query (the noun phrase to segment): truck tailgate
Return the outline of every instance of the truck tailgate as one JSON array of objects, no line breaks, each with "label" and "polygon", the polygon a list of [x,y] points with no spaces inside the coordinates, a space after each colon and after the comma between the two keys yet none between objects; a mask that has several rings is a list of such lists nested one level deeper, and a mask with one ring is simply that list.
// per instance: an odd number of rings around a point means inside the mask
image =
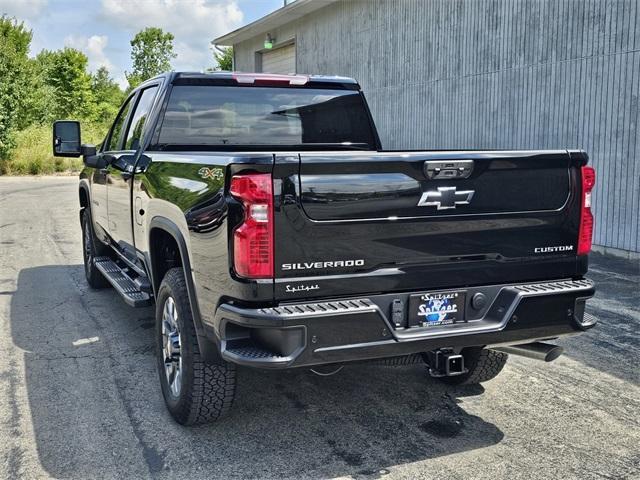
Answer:
[{"label": "truck tailgate", "polygon": [[584,153],[563,151],[325,152],[303,153],[296,157],[276,157],[274,173],[275,209],[275,295],[277,299],[326,297],[368,293],[435,289],[496,283],[574,277],[579,267],[576,255],[580,210],[580,166],[587,162]]}]

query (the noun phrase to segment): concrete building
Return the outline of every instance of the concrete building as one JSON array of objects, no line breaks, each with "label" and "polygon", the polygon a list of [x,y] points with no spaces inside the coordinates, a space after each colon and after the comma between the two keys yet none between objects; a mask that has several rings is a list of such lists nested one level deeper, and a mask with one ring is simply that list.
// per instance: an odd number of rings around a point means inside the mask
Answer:
[{"label": "concrete building", "polygon": [[596,222],[595,244],[616,253],[640,258],[640,133],[638,129],[640,82],[640,2],[633,0],[298,0],[246,26],[214,40],[214,44],[234,46],[235,70],[281,73],[335,74],[356,77],[367,95],[385,149],[542,148],[581,148],[587,150],[599,176],[594,198]]}]

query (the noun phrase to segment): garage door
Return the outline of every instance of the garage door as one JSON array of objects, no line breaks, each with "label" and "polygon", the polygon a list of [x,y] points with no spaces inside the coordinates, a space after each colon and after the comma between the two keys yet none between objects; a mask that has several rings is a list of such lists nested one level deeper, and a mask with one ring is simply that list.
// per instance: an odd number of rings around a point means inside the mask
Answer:
[{"label": "garage door", "polygon": [[272,73],[283,74],[296,73],[295,56],[295,43],[287,46],[275,49],[274,50],[262,53],[262,71],[266,73]]}]

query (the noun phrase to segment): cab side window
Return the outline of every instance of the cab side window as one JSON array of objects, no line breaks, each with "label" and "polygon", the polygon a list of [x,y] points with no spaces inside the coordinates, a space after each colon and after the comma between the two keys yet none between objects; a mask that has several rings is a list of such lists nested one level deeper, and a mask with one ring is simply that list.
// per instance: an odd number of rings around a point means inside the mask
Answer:
[{"label": "cab side window", "polygon": [[105,151],[115,151],[119,150],[119,142],[124,124],[130,110],[133,96],[128,98],[123,107],[120,111],[113,125],[107,142],[105,146]]},{"label": "cab side window", "polygon": [[130,122],[124,146],[124,150],[137,150],[141,144],[144,127],[153,103],[154,98],[158,88],[156,85],[143,90],[140,95],[135,109]]}]

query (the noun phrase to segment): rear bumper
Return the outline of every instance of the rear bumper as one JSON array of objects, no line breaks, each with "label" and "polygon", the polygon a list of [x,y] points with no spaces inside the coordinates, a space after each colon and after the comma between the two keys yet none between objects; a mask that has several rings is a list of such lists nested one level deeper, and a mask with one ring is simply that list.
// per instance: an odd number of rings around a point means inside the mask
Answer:
[{"label": "rear bumper", "polygon": [[[380,295],[309,303],[287,304],[272,308],[250,309],[224,304],[219,307],[212,322],[205,325],[207,336],[219,344],[222,358],[233,363],[264,368],[288,368],[368,360],[419,353],[441,348],[460,348],[472,346],[492,346],[518,344],[576,334],[594,326],[595,320],[584,313],[586,300],[594,295],[595,289],[592,281],[585,279],[467,288],[466,322],[446,326],[430,327],[394,328],[391,320],[391,304],[395,300],[407,305],[410,293]],[[476,293],[483,293],[488,300],[485,306],[474,309],[471,300]]]}]

